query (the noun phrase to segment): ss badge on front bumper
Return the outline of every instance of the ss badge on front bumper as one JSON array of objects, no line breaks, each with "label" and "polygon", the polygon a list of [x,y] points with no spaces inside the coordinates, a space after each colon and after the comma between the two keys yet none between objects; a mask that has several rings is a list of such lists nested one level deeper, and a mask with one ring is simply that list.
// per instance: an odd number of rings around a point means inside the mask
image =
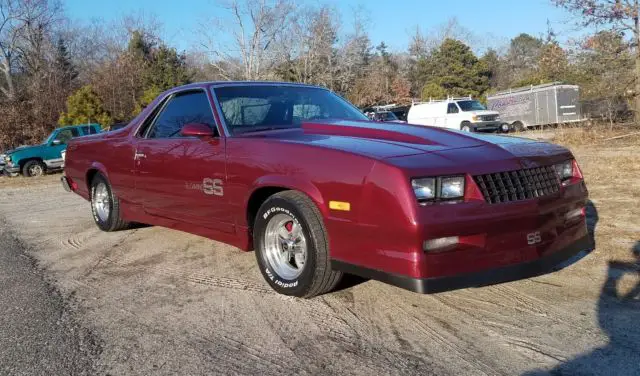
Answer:
[{"label": "ss badge on front bumper", "polygon": [[527,244],[530,245],[534,245],[539,243],[542,241],[541,234],[538,230],[537,232],[528,233],[527,236]]}]

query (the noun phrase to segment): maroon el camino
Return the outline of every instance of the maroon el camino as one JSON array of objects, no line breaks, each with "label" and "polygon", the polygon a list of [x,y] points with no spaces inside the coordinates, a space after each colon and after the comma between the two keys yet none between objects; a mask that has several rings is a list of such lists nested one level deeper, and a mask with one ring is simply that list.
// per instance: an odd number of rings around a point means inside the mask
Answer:
[{"label": "maroon el camino", "polygon": [[426,293],[497,283],[540,275],[591,246],[585,223],[586,186],[574,157],[567,149],[552,144],[512,137],[466,133],[439,128],[372,122],[350,103],[326,89],[302,84],[249,82],[209,82],[178,87],[162,94],[125,128],[72,140],[68,145],[63,186],[90,201],[93,217],[100,230],[113,231],[125,229],[133,222],[168,227],[218,240],[247,251],[255,249],[257,261],[265,280],[279,293],[307,298],[332,290],[345,272],[375,279],[417,292]]}]

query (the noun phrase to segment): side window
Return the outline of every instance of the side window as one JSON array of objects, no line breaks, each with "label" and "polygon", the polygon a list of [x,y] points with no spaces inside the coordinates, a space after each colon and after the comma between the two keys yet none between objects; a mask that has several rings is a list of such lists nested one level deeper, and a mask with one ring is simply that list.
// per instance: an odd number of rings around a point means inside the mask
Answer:
[{"label": "side window", "polygon": [[82,126],[81,128],[83,135],[88,135],[90,132],[90,128],[92,127],[86,126]]},{"label": "side window", "polygon": [[88,134],[97,134],[98,132],[96,128],[96,127],[91,126],[90,128],[89,126],[89,130]]},{"label": "side window", "polygon": [[241,97],[239,98],[234,98],[230,100],[224,101],[221,104],[226,123],[231,126],[239,126],[243,125],[248,126],[260,125],[264,122],[271,107],[271,103],[267,99],[257,98],[247,98]]},{"label": "side window", "polygon": [[56,136],[55,140],[60,141],[60,144],[65,144],[72,138],[77,137],[79,136],[79,132],[77,128],[72,128],[70,129],[60,130]]},{"label": "side window", "polygon": [[457,105],[454,103],[450,103],[448,104],[447,113],[449,114],[458,113],[459,111]]},{"label": "side window", "polygon": [[322,110],[319,105],[311,104],[293,104],[293,123],[297,124],[305,120],[316,118],[322,116]]},{"label": "side window", "polygon": [[193,92],[181,93],[171,98],[155,119],[146,136],[148,138],[169,138],[180,137],[180,131],[185,124],[192,123],[200,123],[208,125],[212,128],[215,128],[215,124],[209,101],[204,91],[195,91]]}]

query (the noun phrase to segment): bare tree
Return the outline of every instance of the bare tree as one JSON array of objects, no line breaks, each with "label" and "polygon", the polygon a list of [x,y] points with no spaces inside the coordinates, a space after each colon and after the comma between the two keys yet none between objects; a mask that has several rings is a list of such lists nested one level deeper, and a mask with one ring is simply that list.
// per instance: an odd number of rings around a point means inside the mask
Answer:
[{"label": "bare tree", "polygon": [[366,20],[362,18],[364,13],[362,9],[355,9],[354,14],[353,29],[351,33],[347,34],[342,45],[339,49],[339,73],[337,79],[337,90],[343,93],[348,93],[355,85],[356,80],[367,74],[367,67],[369,63],[371,44],[366,25]]},{"label": "bare tree", "polygon": [[640,0],[551,0],[555,5],[561,7],[579,15],[581,24],[585,26],[609,26],[610,30],[616,32],[629,33],[632,37],[628,44],[628,49],[634,49],[635,67],[634,77],[635,79],[635,116],[636,122],[640,122],[640,18],[639,14],[640,8]]},{"label": "bare tree", "polygon": [[282,78],[299,82],[319,84],[332,89],[336,67],[334,48],[338,35],[338,18],[334,9],[327,6],[323,6],[317,9],[311,7],[303,9],[298,12],[276,47],[278,52],[277,56],[284,58],[277,63],[280,64],[279,74]]},{"label": "bare tree", "polygon": [[[211,20],[217,27],[217,33],[207,35],[203,47],[208,51],[212,58],[212,63],[218,70],[220,75],[229,79],[234,77],[233,69],[240,71],[241,77],[248,80],[265,79],[274,64],[273,46],[286,28],[295,10],[293,4],[288,0],[233,0],[222,5],[227,13],[227,17]],[[224,42],[225,38],[220,38],[219,32],[231,34],[233,40],[230,44]],[[207,26],[207,30],[212,28]]]},{"label": "bare tree", "polygon": [[59,2],[55,0],[33,0],[29,1],[11,0],[0,0],[0,68],[4,81],[0,87],[0,91],[9,99],[16,99],[16,90],[15,77],[18,73],[37,74],[41,69],[45,59],[46,50],[51,50],[50,37],[52,28],[55,22],[59,20],[61,13],[61,7]]}]

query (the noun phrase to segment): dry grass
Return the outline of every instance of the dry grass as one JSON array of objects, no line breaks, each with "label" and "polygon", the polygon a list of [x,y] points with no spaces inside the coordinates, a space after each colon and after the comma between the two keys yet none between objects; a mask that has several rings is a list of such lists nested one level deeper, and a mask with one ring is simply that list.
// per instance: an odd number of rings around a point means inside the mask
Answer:
[{"label": "dry grass", "polygon": [[529,133],[534,137],[539,134],[543,138],[550,138],[553,142],[570,147],[591,146],[605,146],[628,145],[635,143],[636,145],[640,145],[640,126],[616,126],[612,127],[608,125],[599,124],[588,126],[566,125],[561,125],[556,128],[530,131]]}]

